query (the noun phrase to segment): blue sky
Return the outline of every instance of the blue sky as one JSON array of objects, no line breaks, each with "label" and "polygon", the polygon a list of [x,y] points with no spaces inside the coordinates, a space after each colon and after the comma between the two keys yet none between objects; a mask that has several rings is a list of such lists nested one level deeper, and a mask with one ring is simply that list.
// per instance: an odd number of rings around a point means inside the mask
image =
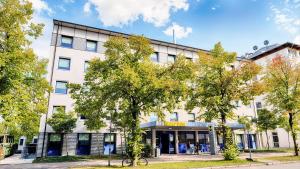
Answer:
[{"label": "blue sky", "polygon": [[216,42],[221,42],[226,50],[231,51],[236,51],[240,56],[246,52],[252,52],[252,46],[256,45],[262,48],[264,40],[269,40],[271,44],[276,43],[282,43],[287,41],[300,43],[300,0],[146,0],[45,0],[31,0],[36,11],[34,17],[34,21],[41,22],[46,24],[44,35],[33,44],[33,47],[38,54],[47,57],[47,49],[49,44],[53,18],[86,25],[127,33],[132,34],[142,34],[150,38],[168,41],[172,41],[172,30],[175,29],[176,39],[177,43],[210,50]]}]

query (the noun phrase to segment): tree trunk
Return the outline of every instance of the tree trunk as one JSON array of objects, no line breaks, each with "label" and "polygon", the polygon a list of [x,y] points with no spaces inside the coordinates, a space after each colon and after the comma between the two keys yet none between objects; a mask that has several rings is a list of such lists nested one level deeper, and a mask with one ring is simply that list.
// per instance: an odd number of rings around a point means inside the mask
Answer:
[{"label": "tree trunk", "polygon": [[267,147],[268,151],[270,147],[269,143],[269,139],[268,134],[266,129],[265,132],[267,140]]},{"label": "tree trunk", "polygon": [[289,123],[292,135],[294,146],[294,150],[295,156],[296,156],[300,155],[298,153],[298,146],[297,142],[296,138],[297,140],[297,135],[295,131],[294,132],[293,119],[294,121],[293,117],[293,114],[291,113],[289,113]]},{"label": "tree trunk", "polygon": [[226,128],[225,124],[226,126],[226,117],[225,113],[222,112],[221,115],[221,123],[223,138],[223,145],[225,150],[227,148],[226,143],[227,135]]},{"label": "tree trunk", "polygon": [[131,134],[128,138],[128,144],[129,154],[131,158],[132,162],[132,164],[131,164],[133,167],[137,166],[139,157],[140,157],[141,153],[141,143],[140,145],[141,139],[141,131],[139,123],[139,110],[137,106],[137,103],[133,100],[131,112],[132,119],[131,124],[131,130],[130,128],[131,133],[129,134]]}]

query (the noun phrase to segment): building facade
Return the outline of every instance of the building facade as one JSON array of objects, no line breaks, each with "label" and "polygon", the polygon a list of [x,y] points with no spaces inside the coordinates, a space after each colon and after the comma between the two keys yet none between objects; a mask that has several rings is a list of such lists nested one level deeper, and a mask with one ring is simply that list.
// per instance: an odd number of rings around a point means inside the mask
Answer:
[{"label": "building facade", "polygon": [[[58,20],[54,20],[52,37],[51,41],[48,74],[48,79],[54,89],[49,98],[48,113],[41,117],[38,140],[37,157],[66,155],[67,149],[69,155],[85,155],[108,154],[109,149],[114,153],[121,153],[124,149],[124,139],[121,133],[114,132],[113,134],[109,135],[109,128],[104,128],[96,132],[87,130],[84,124],[85,118],[79,114],[76,127],[71,134],[67,134],[67,138],[65,140],[62,134],[55,133],[50,126],[45,123],[47,119],[61,106],[67,112],[72,111],[74,106],[74,102],[71,98],[66,84],[73,83],[83,84],[84,80],[84,76],[90,60],[96,57],[105,59],[104,53],[105,49],[102,45],[112,36],[120,36],[127,37],[131,35],[90,27]],[[140,126],[146,130],[145,143],[149,144],[154,148],[159,147],[162,153],[171,154],[179,153],[183,154],[190,153],[194,153],[195,145],[200,145],[201,152],[209,152],[213,154],[222,146],[222,139],[216,123],[207,123],[195,120],[197,116],[196,111],[188,113],[184,110],[174,110],[174,112],[166,112],[166,117],[165,122],[160,122],[154,114],[144,118]],[[165,64],[174,62],[177,55],[184,54],[188,59],[195,60],[199,57],[197,52],[209,52],[202,49],[151,39],[150,40],[151,44],[156,52],[151,56],[152,61],[157,62],[157,64]],[[259,133],[252,132],[245,134],[243,126],[234,121],[227,123],[233,130],[236,141],[240,148],[248,147],[248,143],[251,148],[258,148],[265,145],[264,140],[266,139]],[[257,109],[263,106],[262,98],[257,97],[250,105],[243,105],[240,102],[236,102],[237,105],[236,114],[240,116],[247,116],[255,118],[257,115]],[[276,129],[276,133],[279,140],[278,147],[288,147],[287,138],[287,134],[284,130]],[[251,59],[260,64],[262,59],[267,57],[256,58]],[[272,134],[276,141],[275,133],[272,130]]]}]

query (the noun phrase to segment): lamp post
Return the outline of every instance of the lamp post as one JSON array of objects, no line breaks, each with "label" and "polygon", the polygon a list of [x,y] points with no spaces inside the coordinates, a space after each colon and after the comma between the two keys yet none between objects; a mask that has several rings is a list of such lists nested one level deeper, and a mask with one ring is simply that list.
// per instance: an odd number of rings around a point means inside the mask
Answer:
[{"label": "lamp post", "polygon": [[108,166],[111,166],[111,141],[112,127],[112,114],[110,110],[110,120],[109,135],[109,153]]}]

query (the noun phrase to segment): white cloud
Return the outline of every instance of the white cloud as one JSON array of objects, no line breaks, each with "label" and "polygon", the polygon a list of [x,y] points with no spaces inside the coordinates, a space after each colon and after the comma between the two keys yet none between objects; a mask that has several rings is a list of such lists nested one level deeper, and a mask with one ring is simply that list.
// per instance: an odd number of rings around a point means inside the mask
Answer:
[{"label": "white cloud", "polygon": [[165,25],[169,21],[171,13],[180,10],[184,10],[184,11],[188,10],[189,6],[187,0],[149,0],[145,1],[141,0],[88,0],[84,7],[84,12],[89,13],[91,7],[94,7],[98,14],[98,17],[105,26],[113,26],[122,27],[123,25],[127,25],[141,19],[145,22],[153,24],[157,27]]},{"label": "white cloud", "polygon": [[88,2],[84,4],[84,13],[89,14],[91,11],[91,4],[92,3]]},{"label": "white cloud", "polygon": [[52,9],[51,9],[45,1],[41,0],[30,0],[28,1],[32,3],[32,6],[35,11],[36,12],[40,13],[40,12],[44,11],[48,12],[49,15],[53,13]]},{"label": "white cloud", "polygon": [[216,8],[214,7],[210,8],[213,10],[216,10]]},{"label": "white cloud", "polygon": [[278,27],[280,29],[286,32],[291,35],[294,39],[294,42],[300,43],[300,16],[299,9],[297,9],[300,5],[300,0],[284,0],[283,3],[278,6],[272,5],[271,6],[271,10],[273,13],[273,14],[272,18],[274,22]]},{"label": "white cloud", "polygon": [[33,17],[32,21],[35,23],[42,23],[45,25],[43,31],[43,35],[35,40],[33,40],[33,42],[31,45],[36,55],[43,58],[48,58],[49,56],[50,49],[50,45],[52,26],[52,19],[42,14],[45,12],[50,16],[53,12],[52,10],[44,0],[29,0],[32,4],[34,11]]},{"label": "white cloud", "polygon": [[299,46],[300,44],[300,34],[296,36],[294,40],[294,43],[298,44]]},{"label": "white cloud", "polygon": [[187,37],[191,32],[192,34],[192,28],[190,27],[185,27],[181,26],[176,23],[172,23],[172,25],[167,28],[164,32],[165,34],[169,36],[173,36],[173,31],[174,29],[175,37],[176,38],[178,38],[179,39]]}]

